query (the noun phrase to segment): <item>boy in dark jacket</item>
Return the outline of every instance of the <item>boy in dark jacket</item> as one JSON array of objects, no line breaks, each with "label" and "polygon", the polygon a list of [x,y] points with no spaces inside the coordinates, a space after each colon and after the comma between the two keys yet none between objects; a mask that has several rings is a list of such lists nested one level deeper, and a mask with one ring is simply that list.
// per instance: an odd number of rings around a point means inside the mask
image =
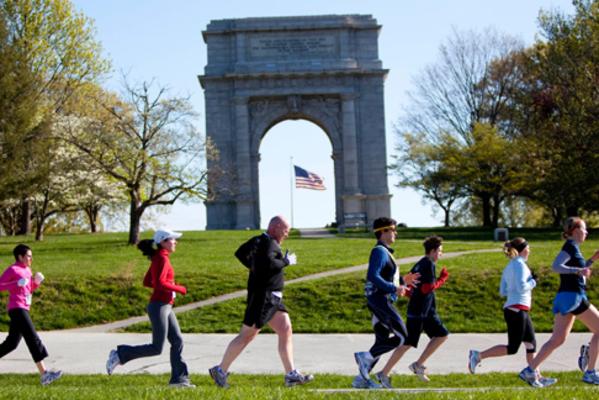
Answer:
[{"label": "boy in dark jacket", "polygon": [[409,348],[417,347],[422,330],[429,336],[430,340],[418,360],[409,365],[409,369],[425,382],[429,381],[424,364],[429,357],[445,342],[449,333],[439,317],[436,310],[435,291],[445,283],[449,275],[445,267],[441,270],[439,278],[436,277],[436,263],[442,254],[442,238],[438,236],[430,236],[423,241],[425,256],[417,262],[410,272],[420,274],[419,283],[415,285],[409,294],[410,298],[407,311],[407,329],[408,333],[406,341],[396,349],[381,372],[376,375],[383,387],[391,387],[389,376],[392,369]]}]

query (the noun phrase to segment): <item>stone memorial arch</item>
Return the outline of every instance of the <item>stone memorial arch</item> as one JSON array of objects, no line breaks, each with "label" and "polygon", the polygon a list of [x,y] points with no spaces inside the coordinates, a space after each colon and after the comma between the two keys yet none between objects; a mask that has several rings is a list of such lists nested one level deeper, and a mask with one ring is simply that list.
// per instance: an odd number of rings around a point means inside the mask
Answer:
[{"label": "stone memorial arch", "polygon": [[[335,180],[336,221],[341,228],[372,223],[376,217],[390,215],[390,197],[387,182],[384,108],[384,81],[387,73],[378,57],[378,35],[381,27],[371,15],[327,15],[315,16],[212,20],[202,35],[207,45],[208,59],[204,74],[199,79],[205,93],[206,134],[220,154],[217,160],[208,160],[209,186],[213,196],[207,203],[207,229],[232,229],[259,228],[260,216],[258,178],[259,148],[261,140],[271,127],[284,120],[301,119],[310,121],[322,128],[332,143]],[[286,185],[280,188],[272,188],[272,193],[289,189]]]}]

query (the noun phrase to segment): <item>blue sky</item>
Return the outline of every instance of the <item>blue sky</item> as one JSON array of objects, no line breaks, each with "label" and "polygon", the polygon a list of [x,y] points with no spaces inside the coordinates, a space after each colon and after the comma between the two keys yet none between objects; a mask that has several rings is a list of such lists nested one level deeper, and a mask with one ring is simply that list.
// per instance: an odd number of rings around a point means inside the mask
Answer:
[{"label": "blue sky", "polygon": [[[392,127],[400,116],[407,101],[406,91],[410,90],[412,80],[424,67],[437,59],[438,49],[455,28],[459,30],[481,30],[488,27],[519,37],[527,44],[532,43],[538,33],[537,16],[540,9],[555,9],[572,14],[573,8],[570,0],[504,0],[500,1],[468,0],[368,0],[337,0],[269,1],[227,0],[216,1],[190,0],[75,0],[75,7],[94,20],[98,38],[102,44],[106,56],[110,58],[115,72],[104,83],[110,88],[118,88],[120,70],[126,72],[135,81],[156,79],[161,85],[168,86],[173,94],[188,95],[199,114],[198,127],[205,132],[203,93],[197,79],[206,64],[206,47],[201,34],[211,20],[233,18],[333,14],[370,14],[383,26],[379,38],[379,57],[390,72],[385,85],[385,114],[387,130],[387,158],[393,154],[395,139]],[[334,199],[332,148],[326,134],[313,124],[303,121],[286,121],[275,126],[266,135],[260,147],[260,193],[262,225],[274,214],[283,214],[290,218],[290,156],[294,163],[325,178],[326,191],[294,190],[294,226],[299,227],[320,227],[335,220]],[[411,190],[394,188],[397,178],[390,174],[388,182],[392,198],[392,217],[411,226],[440,226],[443,214],[434,215],[430,204],[423,204],[419,195]],[[167,226],[181,230],[204,230],[206,220],[204,205],[198,204],[177,205],[145,221],[145,227]]]}]

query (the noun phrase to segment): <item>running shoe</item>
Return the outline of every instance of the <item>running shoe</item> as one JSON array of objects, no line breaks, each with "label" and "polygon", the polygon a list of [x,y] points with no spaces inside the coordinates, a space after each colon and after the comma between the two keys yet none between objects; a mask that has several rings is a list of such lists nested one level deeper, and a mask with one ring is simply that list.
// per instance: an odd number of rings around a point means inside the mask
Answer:
[{"label": "running shoe", "polygon": [[298,370],[293,370],[286,374],[284,378],[285,386],[290,387],[305,384],[310,382],[314,380],[314,376],[311,374],[302,375]]},{"label": "running shoe", "polygon": [[354,379],[352,382],[352,387],[358,389],[380,389],[382,386],[373,381],[372,379],[364,380],[360,374],[359,374],[354,377]]},{"label": "running shoe", "polygon": [[557,383],[558,379],[557,378],[543,377],[541,374],[539,369],[537,368],[536,370],[537,378],[542,385],[543,387],[547,387]]},{"label": "running shoe", "polygon": [[542,384],[539,380],[538,377],[538,373],[527,366],[527,367],[522,370],[519,374],[519,378],[526,382],[527,383],[531,386],[536,388],[540,388],[544,386]]},{"label": "running shoe", "polygon": [[599,385],[599,376],[595,370],[590,370],[585,372],[583,376],[582,381],[589,384]]},{"label": "running shoe", "polygon": [[62,375],[62,371],[58,370],[46,370],[41,376],[40,380],[42,385],[46,386],[59,379]]},{"label": "running shoe", "polygon": [[112,350],[110,351],[107,362],[106,363],[106,370],[108,375],[111,375],[114,371],[117,366],[120,365],[120,361],[119,356],[117,350]]},{"label": "running shoe", "polygon": [[379,372],[374,375],[382,387],[383,388],[389,389],[393,388],[392,384],[391,383],[391,377],[389,376],[384,375],[382,371]]},{"label": "running shoe", "polygon": [[480,365],[481,360],[480,359],[480,352],[476,350],[470,350],[469,353],[469,357],[468,368],[470,372],[470,373],[474,374],[477,366]]},{"label": "running shoe", "polygon": [[170,383],[169,382],[169,387],[178,388],[194,388],[197,386],[188,381],[182,381],[184,382]]},{"label": "running shoe", "polygon": [[547,387],[552,385],[558,382],[558,378],[542,377],[543,376],[539,377],[539,381],[543,387]]},{"label": "running shoe", "polygon": [[359,369],[360,374],[364,380],[369,380],[370,378],[369,374],[375,360],[369,352],[357,352],[353,354]]},{"label": "running shoe", "polygon": [[229,375],[229,373],[225,373],[219,365],[217,365],[209,369],[209,373],[216,385],[223,388],[229,388],[229,384],[227,383],[227,379]]},{"label": "running shoe", "polygon": [[420,365],[416,362],[410,364],[408,368],[415,374],[416,374],[421,381],[425,382],[429,382],[430,380],[426,374],[426,368],[424,365]]},{"label": "running shoe", "polygon": [[578,358],[578,366],[579,368],[582,372],[586,372],[588,366],[589,358],[589,345],[586,345],[586,344],[581,346],[580,350],[580,354]]}]

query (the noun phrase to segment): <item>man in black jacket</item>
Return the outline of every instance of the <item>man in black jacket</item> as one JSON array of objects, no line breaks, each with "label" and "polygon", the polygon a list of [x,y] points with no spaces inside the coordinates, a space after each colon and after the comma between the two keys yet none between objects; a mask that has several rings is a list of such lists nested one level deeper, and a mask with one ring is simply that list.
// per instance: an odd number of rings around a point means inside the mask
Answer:
[{"label": "man in black jacket", "polygon": [[209,373],[217,385],[221,387],[228,387],[227,379],[229,367],[245,348],[258,334],[264,325],[268,324],[278,336],[278,350],[286,372],[285,379],[286,386],[292,386],[309,382],[314,379],[312,375],[304,375],[295,369],[293,361],[292,328],[290,319],[282,300],[284,283],[284,267],[297,263],[295,254],[283,254],[280,245],[288,235],[290,227],[289,223],[281,216],[275,216],[270,221],[267,231],[257,238],[252,238],[256,244],[255,254],[253,254],[249,273],[247,303],[242,327],[240,333],[229,344],[220,364],[209,369]]}]

